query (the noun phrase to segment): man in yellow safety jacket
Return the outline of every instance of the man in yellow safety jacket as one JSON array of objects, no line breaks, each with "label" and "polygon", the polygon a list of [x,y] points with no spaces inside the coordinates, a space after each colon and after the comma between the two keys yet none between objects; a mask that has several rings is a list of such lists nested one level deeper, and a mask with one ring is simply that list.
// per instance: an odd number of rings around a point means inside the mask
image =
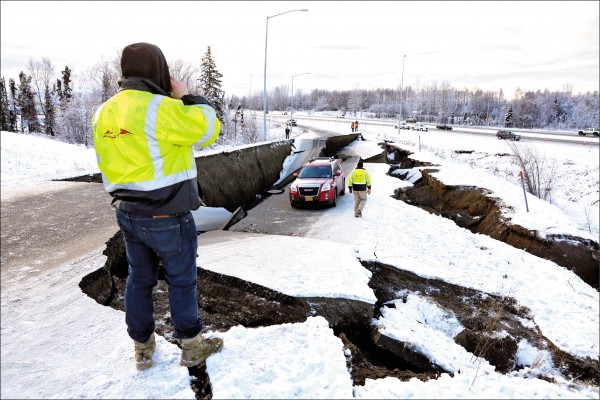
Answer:
[{"label": "man in yellow safety jacket", "polygon": [[357,165],[357,168],[350,173],[348,181],[349,192],[354,194],[354,211],[355,217],[362,217],[362,210],[364,209],[368,196],[371,192],[371,180],[368,172],[363,167],[363,162],[360,158]]},{"label": "man in yellow safety jacket", "polygon": [[168,65],[162,52],[157,46],[147,43],[136,43],[125,47],[121,56],[122,77],[118,81],[119,91],[97,109],[92,121],[94,144],[105,189],[113,197],[112,205],[116,210],[117,222],[123,234],[129,267],[125,293],[125,319],[129,335],[134,341],[136,365],[139,370],[151,367],[155,343],[154,333],[155,327],[152,291],[157,282],[157,271],[161,261],[169,291],[169,304],[174,333],[182,348],[180,364],[190,367],[198,364],[223,346],[221,338],[206,339],[201,336],[203,321],[198,312],[196,263],[198,238],[195,224],[191,211],[202,205],[198,193],[197,171],[192,145],[208,146],[216,140],[220,131],[220,123],[211,104],[204,97],[189,95],[187,86],[170,76]]}]

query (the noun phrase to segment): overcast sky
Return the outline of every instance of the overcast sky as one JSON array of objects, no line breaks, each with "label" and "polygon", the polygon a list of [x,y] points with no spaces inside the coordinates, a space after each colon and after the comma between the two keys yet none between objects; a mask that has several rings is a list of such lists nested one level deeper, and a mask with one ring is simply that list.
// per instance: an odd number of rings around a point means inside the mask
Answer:
[{"label": "overcast sky", "polygon": [[[169,62],[179,58],[198,66],[209,45],[217,68],[223,75],[222,84],[226,94],[241,96],[262,91],[265,59],[265,32],[267,17],[285,13],[268,19],[267,90],[283,85],[291,86],[293,75],[308,73],[294,78],[294,90],[309,91],[313,89],[336,90],[398,88],[402,84],[418,88],[446,81],[452,87],[491,90],[503,89],[506,98],[512,98],[517,87],[527,90],[562,90],[569,84],[574,93],[599,90],[600,60],[599,37],[599,1],[463,1],[382,1],[224,1],[220,2],[134,1],[63,1],[1,1],[1,68],[3,77],[17,79],[19,71],[25,70],[29,59],[49,58],[59,72],[67,64],[76,76],[105,58],[114,58],[125,45],[142,41],[159,45]],[[308,12],[285,12],[308,8]]]}]

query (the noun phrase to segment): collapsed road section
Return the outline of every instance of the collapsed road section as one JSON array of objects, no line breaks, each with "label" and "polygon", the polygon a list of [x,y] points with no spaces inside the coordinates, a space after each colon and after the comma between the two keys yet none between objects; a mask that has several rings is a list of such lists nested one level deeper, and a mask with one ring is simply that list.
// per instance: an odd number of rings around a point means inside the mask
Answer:
[{"label": "collapsed road section", "polygon": [[388,158],[395,164],[390,167],[390,175],[404,180],[408,174],[394,174],[393,170],[400,169],[405,170],[418,169],[421,176],[412,186],[395,190],[394,197],[407,203],[421,208],[431,213],[453,220],[456,224],[473,232],[486,235],[537,256],[551,261],[572,271],[592,287],[599,289],[599,268],[600,246],[596,241],[570,235],[554,235],[542,239],[536,232],[515,224],[503,217],[498,198],[493,197],[490,191],[482,188],[446,185],[434,176],[442,167],[418,161],[410,157],[411,152],[390,144],[384,145]]},{"label": "collapsed road section", "polygon": [[[372,322],[382,317],[388,309],[401,308],[403,303],[411,301],[413,293],[419,293],[430,302],[447,311],[464,329],[452,336],[452,341],[474,355],[494,366],[498,372],[507,373],[524,368],[516,362],[517,343],[523,339],[550,353],[554,362],[571,380],[598,383],[598,363],[594,360],[577,358],[560,350],[541,334],[528,310],[507,297],[495,296],[433,279],[427,279],[391,266],[375,262],[363,262],[363,266],[373,273],[369,284],[378,299],[374,305],[350,299],[314,297],[295,297],[234,277],[199,268],[199,305],[206,329],[224,332],[235,326],[257,327],[305,321],[308,316],[322,316],[328,320],[334,332],[342,341],[347,351],[347,363],[355,385],[364,385],[366,380],[393,377],[403,380],[416,378],[424,381],[437,378],[443,373],[461,373],[431,360],[423,350],[408,343],[388,336]],[[81,290],[102,305],[124,311],[124,293],[127,276],[127,264],[122,236],[120,230],[108,241],[104,254],[108,257],[104,267],[84,277],[80,283]],[[172,333],[168,304],[168,289],[161,272],[153,294],[157,333],[171,341]],[[212,397],[210,383],[205,366],[189,369],[193,376],[192,385],[198,399]],[[481,214],[465,214],[464,224],[479,225],[473,217]],[[258,192],[270,190],[264,187],[247,197],[254,199]],[[400,163],[410,163],[414,160],[397,158]],[[388,156],[393,153],[400,150],[386,149]],[[552,380],[550,376],[538,376],[542,379]]]},{"label": "collapsed road section", "polygon": [[[305,321],[308,316],[324,316],[347,350],[347,363],[355,385],[365,385],[365,380],[393,377],[403,380],[415,378],[425,381],[439,377],[441,373],[461,373],[433,361],[424,349],[391,337],[372,322],[384,316],[386,309],[399,308],[415,294],[447,312],[462,328],[450,340],[476,356],[494,366],[499,373],[507,373],[524,368],[516,362],[517,343],[524,340],[550,353],[555,363],[571,379],[598,383],[597,360],[580,359],[562,351],[540,333],[528,309],[518,305],[512,298],[492,295],[435,279],[430,279],[377,262],[362,262],[372,274],[369,284],[377,298],[375,304],[341,298],[309,297],[293,297],[270,288],[199,267],[198,289],[200,312],[204,319],[206,329],[224,332],[235,326],[258,327]],[[128,270],[122,234],[118,232],[107,242],[105,266],[84,277],[80,283],[81,290],[100,304],[124,311],[124,294]],[[168,287],[159,271],[159,282],[153,293],[156,321],[156,332],[173,343],[168,301]],[[211,398],[210,379],[202,366],[190,369],[197,398]],[[543,380],[553,378],[540,376]]]}]

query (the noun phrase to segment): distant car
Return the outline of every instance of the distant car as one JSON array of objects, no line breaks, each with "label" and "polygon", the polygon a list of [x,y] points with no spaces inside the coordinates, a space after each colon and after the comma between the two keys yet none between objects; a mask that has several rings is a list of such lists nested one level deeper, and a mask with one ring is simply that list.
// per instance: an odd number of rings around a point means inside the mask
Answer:
[{"label": "distant car", "polygon": [[452,126],[445,124],[441,125],[437,125],[436,128],[436,129],[443,130],[451,130],[453,129]]},{"label": "distant car", "polygon": [[507,140],[520,141],[521,137],[521,136],[514,133],[510,131],[503,130],[499,130],[497,133],[497,138],[500,140]]},{"label": "distant car", "polygon": [[291,119],[287,121],[287,125],[288,124],[292,126],[297,126],[297,121],[295,119]]},{"label": "distant car", "polygon": [[425,126],[421,124],[416,124],[411,127],[412,130],[421,131],[428,131],[428,127]]},{"label": "distant car", "polygon": [[408,123],[417,123],[417,120],[414,118],[409,118],[405,121]]},{"label": "distant car", "polygon": [[597,129],[589,128],[585,128],[581,130],[577,133],[581,136],[584,136],[588,134],[596,136],[599,136],[599,130]]},{"label": "distant car", "polygon": [[[409,130],[411,129],[410,125],[406,124],[408,123],[402,122],[399,127],[401,129]],[[398,127],[396,124],[395,129],[398,129]]]},{"label": "distant car", "polygon": [[289,114],[285,111],[281,113],[283,114],[281,115],[285,115]]},{"label": "distant car", "polygon": [[293,173],[296,178],[289,186],[289,199],[291,206],[295,208],[302,204],[327,204],[336,207],[338,195],[345,195],[346,177],[343,170],[341,160],[330,157],[318,157],[309,160],[298,173]]}]

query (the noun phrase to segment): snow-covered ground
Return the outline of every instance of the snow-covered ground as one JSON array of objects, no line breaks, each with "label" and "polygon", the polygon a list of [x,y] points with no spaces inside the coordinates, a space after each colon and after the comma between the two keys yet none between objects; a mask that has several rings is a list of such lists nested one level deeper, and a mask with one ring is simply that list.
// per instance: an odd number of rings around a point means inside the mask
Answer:
[{"label": "snow-covered ground", "polygon": [[[475,235],[451,222],[389,197],[395,188],[411,184],[387,175],[385,164],[365,164],[374,182],[362,219],[352,218],[352,196],[342,196],[336,208],[329,209],[304,238],[212,231],[201,236],[198,262],[202,267],[264,285],[289,295],[344,297],[372,303],[376,300],[368,284],[369,273],[358,260],[375,260],[430,277],[493,294],[509,294],[529,310],[544,335],[563,350],[580,357],[599,358],[599,293],[562,267],[481,235]],[[346,364],[347,351],[323,317],[308,317],[305,322],[257,328],[234,327],[225,332],[206,332],[208,336],[220,336],[226,341],[222,352],[206,360],[214,398],[599,398],[599,388],[573,384],[561,376],[546,351],[525,342],[519,343],[517,363],[528,367],[506,375],[498,374],[490,364],[475,357],[451,340],[462,328],[445,311],[416,293],[408,293],[407,301],[387,310],[374,322],[389,335],[413,343],[440,364],[459,373],[424,382],[414,379],[404,382],[394,378],[367,380],[365,386],[354,386]],[[1,330],[1,398],[194,398],[187,369],[178,365],[179,348],[158,336],[154,367],[144,372],[135,370],[132,341],[127,335],[122,312],[101,306],[80,291],[78,284],[82,277],[102,266],[105,260],[101,248],[67,265],[57,266],[42,279],[32,272],[39,268],[36,264],[19,266],[15,272],[2,269]],[[565,170],[556,182],[552,205],[529,197],[529,213],[525,209],[516,169],[495,153],[509,152],[505,143],[491,137],[436,131],[395,133],[393,126],[367,126],[364,142],[351,144],[344,152],[368,157],[381,150],[375,144],[383,138],[415,151],[414,157],[443,165],[438,178],[453,184],[485,186],[508,205],[507,215],[524,226],[551,234],[563,232],[598,239],[598,146],[553,144],[540,141],[530,142],[558,159]],[[2,201],[44,187],[51,179],[97,172],[93,150],[38,137],[1,132]],[[307,266],[287,268],[292,254],[309,253],[327,257],[322,251],[325,240],[344,251],[346,256],[330,260],[327,278]],[[295,114],[301,125],[350,133],[347,124],[309,121]],[[555,383],[531,377],[538,371],[555,378]],[[283,138],[283,128],[270,131],[270,140]],[[469,155],[456,156],[453,150],[475,150]],[[409,231],[400,232],[398,226],[411,226]],[[218,234],[223,240],[208,240]],[[300,126],[292,135],[304,132]]]}]

